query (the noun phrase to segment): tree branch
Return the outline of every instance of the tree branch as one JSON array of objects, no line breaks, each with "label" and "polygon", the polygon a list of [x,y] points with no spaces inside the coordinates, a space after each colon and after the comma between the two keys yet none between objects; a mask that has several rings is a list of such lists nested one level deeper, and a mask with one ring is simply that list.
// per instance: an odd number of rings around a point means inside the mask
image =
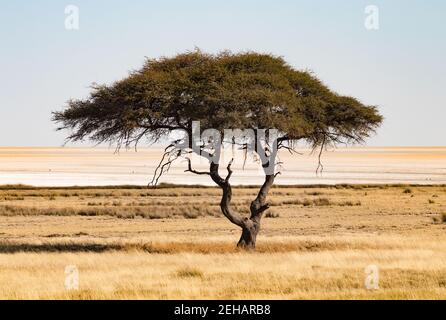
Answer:
[{"label": "tree branch", "polygon": [[231,177],[233,172],[231,168],[231,166],[234,160],[234,158],[232,158],[230,162],[228,164],[227,168],[228,174],[225,179],[225,182],[228,183],[230,178]]},{"label": "tree branch", "polygon": [[210,172],[205,172],[197,171],[193,169],[192,168],[191,160],[190,158],[186,158],[186,159],[188,162],[188,169],[185,170],[185,172],[189,172],[199,175],[210,175]]},{"label": "tree branch", "polygon": [[246,217],[245,219],[239,215],[232,211],[230,206],[232,198],[232,188],[229,182],[229,179],[232,173],[231,167],[232,161],[228,165],[227,170],[228,168],[228,176],[224,179],[218,174],[219,165],[214,163],[210,163],[210,175],[212,179],[223,191],[222,199],[221,200],[220,205],[222,212],[227,219],[231,222],[240,227],[244,229]]},{"label": "tree branch", "polygon": [[150,181],[149,185],[155,186],[157,185],[159,180],[163,174],[168,172],[173,162],[182,156],[182,150],[180,150],[176,149],[174,144],[171,144],[165,148],[164,153],[161,160],[155,170],[154,175],[151,182]]}]

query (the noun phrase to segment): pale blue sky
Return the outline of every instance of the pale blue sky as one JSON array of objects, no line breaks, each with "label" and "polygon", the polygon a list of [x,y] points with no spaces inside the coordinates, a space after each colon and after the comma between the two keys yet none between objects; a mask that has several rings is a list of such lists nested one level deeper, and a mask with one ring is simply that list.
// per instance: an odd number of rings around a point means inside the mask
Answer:
[{"label": "pale blue sky", "polygon": [[[50,121],[51,111],[60,109],[68,99],[86,97],[91,82],[108,83],[126,76],[128,71],[140,67],[145,56],[154,57],[173,54],[198,47],[206,51],[215,52],[225,49],[234,51],[253,50],[281,55],[296,68],[313,70],[324,82],[339,93],[353,95],[365,103],[378,105],[386,118],[384,125],[368,144],[392,146],[445,145],[446,129],[446,0],[409,0],[375,1],[370,0],[316,1],[203,0],[115,1],[74,0],[70,1],[12,1],[0,0],[0,146],[60,146],[65,135],[54,131],[55,125]],[[80,28],[77,32],[64,30],[65,7],[71,3],[80,8]],[[368,31],[364,26],[366,5],[377,5],[380,10],[380,30]]]}]

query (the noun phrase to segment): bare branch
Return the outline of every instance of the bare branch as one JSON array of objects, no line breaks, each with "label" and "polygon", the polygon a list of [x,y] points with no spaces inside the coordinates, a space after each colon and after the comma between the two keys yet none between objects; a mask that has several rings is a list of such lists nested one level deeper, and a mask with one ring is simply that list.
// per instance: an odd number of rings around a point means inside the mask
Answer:
[{"label": "bare branch", "polygon": [[197,171],[193,169],[192,168],[191,160],[190,158],[186,158],[186,159],[188,162],[188,169],[185,170],[185,172],[189,172],[199,175],[210,175],[210,172],[203,172]]},{"label": "bare branch", "polygon": [[302,155],[304,153],[299,152],[294,148],[290,146],[284,145],[283,142],[278,142],[278,148],[277,148],[278,150],[282,149],[286,149],[291,155],[296,154]]},{"label": "bare branch", "polygon": [[165,148],[164,153],[161,160],[155,170],[155,172],[151,182],[150,181],[149,185],[155,186],[157,185],[161,176],[169,171],[172,164],[175,161],[182,156],[183,152],[183,150],[175,148],[175,144],[174,143]]},{"label": "bare branch", "polygon": [[324,135],[323,140],[320,149],[320,151],[318,155],[318,166],[316,170],[316,176],[318,173],[320,168],[320,173],[322,174],[324,168],[322,163],[321,160],[322,155],[326,142],[326,138]]},{"label": "bare branch", "polygon": [[225,179],[226,184],[227,183],[232,175],[233,171],[232,172],[231,166],[234,160],[234,158],[232,158],[230,162],[228,164],[227,168],[228,174]]}]

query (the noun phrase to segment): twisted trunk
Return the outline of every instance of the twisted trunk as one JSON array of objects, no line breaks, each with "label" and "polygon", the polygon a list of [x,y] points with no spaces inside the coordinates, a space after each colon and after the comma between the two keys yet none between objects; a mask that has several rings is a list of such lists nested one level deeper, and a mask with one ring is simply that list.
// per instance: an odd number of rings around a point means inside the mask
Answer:
[{"label": "twisted trunk", "polygon": [[253,200],[250,206],[250,210],[251,214],[249,219],[247,219],[245,224],[242,228],[242,234],[240,239],[238,243],[238,247],[246,248],[250,249],[254,249],[256,245],[256,237],[260,230],[261,224],[261,219],[264,213],[269,207],[266,202],[267,196],[272,185],[273,185],[275,176],[273,175],[266,175],[264,183],[260,189],[258,194],[255,200]]},{"label": "twisted trunk", "polygon": [[260,230],[261,220],[263,214],[269,207],[266,201],[267,196],[270,189],[274,182],[275,175],[266,175],[264,183],[260,189],[256,199],[251,202],[250,209],[251,214],[250,217],[243,217],[232,211],[230,205],[232,197],[232,188],[229,182],[229,179],[232,174],[231,163],[227,166],[228,174],[224,180],[218,173],[219,165],[217,164],[211,163],[210,168],[210,175],[213,181],[222,189],[223,193],[220,205],[222,213],[234,224],[238,226],[242,229],[242,234],[237,246],[244,249],[255,249],[256,243],[256,238]]}]

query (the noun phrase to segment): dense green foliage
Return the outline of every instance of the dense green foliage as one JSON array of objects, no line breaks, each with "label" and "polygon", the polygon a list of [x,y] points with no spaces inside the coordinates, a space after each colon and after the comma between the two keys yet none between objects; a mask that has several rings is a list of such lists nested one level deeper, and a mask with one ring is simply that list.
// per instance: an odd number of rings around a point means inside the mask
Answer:
[{"label": "dense green foliage", "polygon": [[183,129],[190,133],[192,121],[200,121],[202,130],[209,128],[219,129],[276,128],[288,141],[305,140],[314,145],[332,142],[357,142],[368,136],[381,122],[382,118],[375,107],[364,105],[354,98],[339,95],[331,91],[311,73],[294,69],[281,58],[266,54],[250,53],[233,54],[227,51],[213,56],[197,50],[169,58],[149,59],[140,70],[133,72],[126,78],[111,85],[93,86],[90,98],[83,100],[71,100],[64,111],[54,113],[54,120],[61,124],[60,129],[72,129],[69,139],[74,141],[89,138],[98,142],[116,142],[120,144],[132,144],[145,136],[154,141],[176,129]]}]

